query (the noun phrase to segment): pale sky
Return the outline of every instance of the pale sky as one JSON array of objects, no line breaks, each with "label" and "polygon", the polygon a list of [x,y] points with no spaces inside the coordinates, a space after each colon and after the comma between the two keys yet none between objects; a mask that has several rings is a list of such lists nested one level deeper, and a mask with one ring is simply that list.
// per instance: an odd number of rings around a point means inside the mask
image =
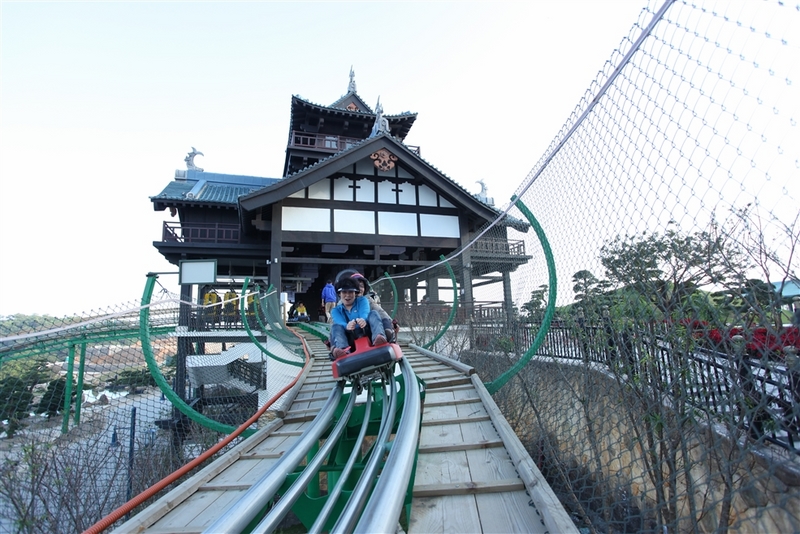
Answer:
[{"label": "pale sky", "polygon": [[[147,271],[177,271],[152,247],[169,212],[155,212],[149,197],[158,194],[174,177],[192,146],[206,155],[194,159],[205,171],[279,178],[283,170],[292,94],[327,106],[347,92],[350,67],[354,68],[358,94],[374,109],[378,96],[387,115],[410,111],[419,115],[405,142],[421,147],[422,158],[475,194],[481,189],[475,182],[483,178],[497,206],[503,206],[546,149],[597,74],[637,21],[647,0],[609,1],[554,0],[550,1],[490,2],[0,2],[0,316],[14,313],[64,315],[121,308],[140,299]],[[177,289],[177,277],[161,277],[166,287]]]}]

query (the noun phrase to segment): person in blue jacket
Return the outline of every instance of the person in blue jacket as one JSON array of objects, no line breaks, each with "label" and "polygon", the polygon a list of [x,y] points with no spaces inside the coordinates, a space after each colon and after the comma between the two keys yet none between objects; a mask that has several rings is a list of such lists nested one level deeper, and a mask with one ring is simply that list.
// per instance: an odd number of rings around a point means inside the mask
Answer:
[{"label": "person in blue jacket", "polygon": [[332,282],[329,278],[323,288],[321,296],[322,304],[324,308],[327,322],[331,324],[331,312],[337,301],[337,292]]},{"label": "person in blue jacket", "polygon": [[371,309],[367,297],[359,296],[360,288],[358,282],[348,276],[337,282],[336,289],[342,301],[332,309],[331,342],[333,359],[347,355],[351,347],[351,341],[363,336],[369,331],[373,345],[379,345],[387,343],[386,333],[379,314]]}]

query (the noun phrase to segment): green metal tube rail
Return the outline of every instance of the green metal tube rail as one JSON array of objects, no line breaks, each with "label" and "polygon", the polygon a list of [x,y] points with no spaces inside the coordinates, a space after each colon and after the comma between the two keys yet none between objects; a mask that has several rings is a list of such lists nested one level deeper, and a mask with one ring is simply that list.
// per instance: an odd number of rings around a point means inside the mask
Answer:
[{"label": "green metal tube rail", "polygon": [[251,278],[247,277],[244,282],[242,290],[242,297],[240,300],[240,310],[242,322],[250,339],[258,348],[262,353],[271,358],[282,363],[299,367],[303,367],[304,363],[299,361],[291,361],[280,357],[268,351],[257,339],[254,335],[248,323],[246,315],[246,300],[245,296]]},{"label": "green metal tube rail", "polygon": [[[157,275],[148,275],[142,298],[142,307],[140,311],[140,336],[143,353],[149,370],[159,389],[172,404],[176,408],[190,419],[199,424],[214,431],[226,434],[232,433],[237,428],[220,423],[197,412],[174,392],[163,376],[154,357],[150,340],[151,333],[149,322],[150,309],[149,305]],[[254,433],[254,429],[247,429],[241,434],[247,438]]]},{"label": "green metal tube rail", "polygon": [[549,242],[541,226],[537,220],[521,200],[514,196],[511,200],[516,203],[517,207],[529,221],[539,240],[543,250],[548,268],[549,282],[548,301],[544,317],[540,328],[531,345],[522,357],[512,366],[495,380],[484,385],[491,395],[501,388],[530,361],[544,341],[555,313],[555,304],[557,292],[557,279],[554,259]]},{"label": "green metal tube rail", "polygon": [[384,272],[384,275],[388,280],[392,287],[392,294],[394,295],[394,299],[393,308],[390,317],[395,320],[397,314],[399,298],[396,285],[388,272]]},{"label": "green metal tube rail", "polygon": [[423,348],[427,349],[433,346],[447,331],[452,324],[456,315],[458,306],[458,291],[456,278],[454,272],[444,256],[440,256],[451,278],[453,290],[453,304],[451,308],[449,316],[445,324],[431,341],[424,345]]}]

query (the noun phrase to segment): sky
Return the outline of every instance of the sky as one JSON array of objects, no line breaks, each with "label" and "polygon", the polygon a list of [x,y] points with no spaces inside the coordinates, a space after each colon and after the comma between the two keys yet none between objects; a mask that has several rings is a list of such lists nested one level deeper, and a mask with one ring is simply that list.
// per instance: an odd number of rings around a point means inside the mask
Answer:
[{"label": "sky", "polygon": [[[327,106],[346,93],[352,66],[359,95],[374,109],[379,97],[385,113],[417,112],[417,119],[405,142],[421,148],[421,157],[474,194],[481,190],[477,180],[484,180],[497,205],[503,206],[542,155],[602,67],[635,25],[647,1],[538,0],[507,2],[0,2],[0,317],[19,313],[64,316],[93,311],[114,311],[140,300],[147,272],[177,272],[153,247],[170,213],[154,211],[150,198],[164,189],[193,147],[204,153],[194,163],[209,172],[280,178],[288,135],[291,95]],[[177,276],[163,275],[163,286],[177,291]]]}]

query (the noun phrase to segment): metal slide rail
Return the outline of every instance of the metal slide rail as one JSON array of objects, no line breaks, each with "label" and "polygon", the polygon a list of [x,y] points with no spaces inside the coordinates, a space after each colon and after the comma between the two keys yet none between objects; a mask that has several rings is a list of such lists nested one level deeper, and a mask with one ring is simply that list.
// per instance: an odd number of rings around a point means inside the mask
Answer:
[{"label": "metal slide rail", "polygon": [[300,438],[296,446],[259,479],[240,499],[203,532],[207,534],[238,533],[243,531],[259,513],[264,509],[285,480],[289,472],[299,465],[305,456],[318,441],[329,425],[334,416],[335,410],[343,393],[343,384],[339,383],[331,391],[330,396],[310,427]]},{"label": "metal slide rail", "polygon": [[[309,530],[309,534],[317,534],[321,533],[332,512],[335,505],[343,491],[346,482],[356,462],[360,456],[360,449],[354,447],[342,471],[341,475],[331,491],[329,491],[329,496],[311,528]],[[372,402],[367,402],[365,406],[365,412],[356,442],[360,446],[364,441],[370,421]],[[382,421],[388,419],[390,403],[383,403]],[[371,382],[367,388],[367,398],[370,399],[373,392]]]},{"label": "metal slide rail", "polygon": [[[398,387],[394,374],[385,372],[381,381],[384,397],[390,401],[382,403],[383,409],[379,431],[371,453],[356,484],[331,532],[394,532],[398,524],[415,464],[421,419],[421,405],[419,384],[409,363],[401,359],[400,364],[405,386],[404,401],[395,440],[390,441],[398,406]],[[249,490],[212,524],[205,529],[203,533],[264,533],[273,531],[301,496],[313,478],[318,475],[324,463],[344,433],[353,410],[357,395],[354,387],[338,420],[320,448],[302,469],[300,474],[260,521],[253,527],[254,523],[273,500],[276,494],[319,442],[334,420],[336,411],[344,394],[344,382],[338,382],[311,425],[288,453],[283,455]],[[366,411],[356,443],[334,487],[329,489],[328,498],[309,532],[322,532],[359,457],[367,430],[371,402],[366,402]],[[365,386],[368,401],[373,397],[373,382]],[[381,471],[381,464],[387,450],[389,454]]]},{"label": "metal slide rail", "polygon": [[[258,524],[250,533],[264,533],[271,532],[275,529],[286,514],[290,511],[292,506],[304,491],[311,480],[319,471],[325,459],[344,432],[346,425],[355,405],[356,395],[350,394],[346,406],[334,429],[325,441],[324,445],[309,463],[287,492],[285,492],[264,518]],[[281,471],[287,472],[285,468]],[[292,466],[287,464],[287,468]]]},{"label": "metal slide rail", "polygon": [[363,514],[355,529],[355,533],[394,532],[398,523],[403,503],[404,490],[409,484],[416,457],[421,421],[421,406],[419,385],[408,361],[404,358],[400,363],[405,380],[406,389],[403,410],[398,430],[381,477]]}]

